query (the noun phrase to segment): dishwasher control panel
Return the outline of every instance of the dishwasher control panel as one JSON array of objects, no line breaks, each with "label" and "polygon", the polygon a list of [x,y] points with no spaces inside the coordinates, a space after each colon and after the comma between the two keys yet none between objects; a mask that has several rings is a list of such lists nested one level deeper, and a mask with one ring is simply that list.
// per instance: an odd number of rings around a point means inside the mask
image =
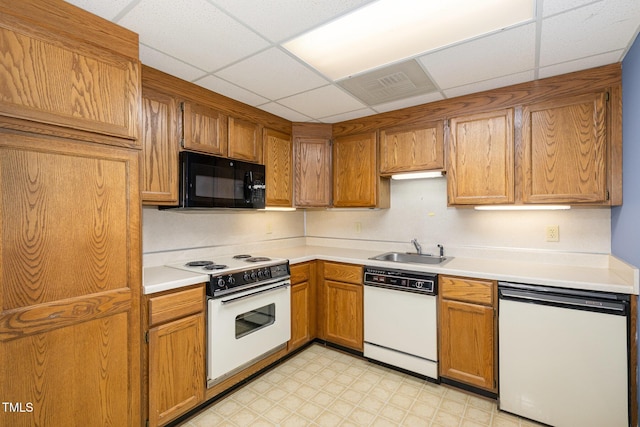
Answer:
[{"label": "dishwasher control panel", "polygon": [[435,295],[437,294],[437,274],[428,273],[393,269],[387,269],[376,267],[364,266],[364,285],[382,287],[402,291],[412,292]]}]

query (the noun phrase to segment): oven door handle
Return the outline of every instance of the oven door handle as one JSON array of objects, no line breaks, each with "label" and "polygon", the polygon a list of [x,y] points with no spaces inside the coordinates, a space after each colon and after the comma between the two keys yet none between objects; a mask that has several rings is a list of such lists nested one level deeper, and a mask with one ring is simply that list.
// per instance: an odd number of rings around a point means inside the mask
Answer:
[{"label": "oven door handle", "polygon": [[225,300],[220,300],[221,304],[228,304],[240,301],[257,295],[266,293],[283,288],[289,287],[291,282],[287,282],[280,285],[271,288],[259,290],[246,295],[243,295],[238,297],[232,298]]}]

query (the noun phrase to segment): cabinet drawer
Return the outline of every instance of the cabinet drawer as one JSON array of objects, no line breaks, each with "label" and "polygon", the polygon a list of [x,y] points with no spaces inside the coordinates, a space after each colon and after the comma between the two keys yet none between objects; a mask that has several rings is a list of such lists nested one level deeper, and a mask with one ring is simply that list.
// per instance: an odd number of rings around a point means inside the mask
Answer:
[{"label": "cabinet drawer", "polygon": [[359,265],[344,264],[329,262],[324,262],[324,279],[355,284],[362,284],[363,274],[363,268]]},{"label": "cabinet drawer", "polygon": [[474,279],[449,277],[447,276],[439,276],[439,292],[442,298],[480,304],[490,306],[494,306],[494,282],[490,281]]},{"label": "cabinet drawer", "polygon": [[311,273],[310,264],[308,263],[304,263],[302,264],[298,264],[290,266],[291,284],[295,284],[304,282],[309,281]]},{"label": "cabinet drawer", "polygon": [[204,285],[194,288],[154,297],[149,299],[149,326],[151,326],[182,317],[204,311],[205,296],[204,295]]}]

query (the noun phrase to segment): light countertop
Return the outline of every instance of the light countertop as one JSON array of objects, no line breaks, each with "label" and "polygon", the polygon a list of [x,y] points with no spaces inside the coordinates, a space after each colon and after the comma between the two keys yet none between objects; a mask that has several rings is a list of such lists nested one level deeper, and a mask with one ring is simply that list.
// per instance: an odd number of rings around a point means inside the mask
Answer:
[{"label": "light countertop", "polygon": [[[579,289],[638,295],[639,291],[638,278],[638,270],[610,255],[605,265],[590,266],[556,263],[549,263],[534,259],[530,261],[462,256],[456,256],[439,265],[426,265],[377,261],[368,258],[381,254],[381,250],[371,250],[309,245],[302,245],[278,249],[264,249],[253,255],[289,259],[291,264],[295,264],[308,261],[321,260],[427,272],[475,278]],[[144,268],[144,293],[149,294],[178,288],[208,281],[208,274],[197,274],[162,266]]]}]

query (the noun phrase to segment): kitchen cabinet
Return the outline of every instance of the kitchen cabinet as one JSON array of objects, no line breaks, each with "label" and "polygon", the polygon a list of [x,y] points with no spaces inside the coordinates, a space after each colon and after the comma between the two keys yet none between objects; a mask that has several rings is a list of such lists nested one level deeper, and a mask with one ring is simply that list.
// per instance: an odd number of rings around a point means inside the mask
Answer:
[{"label": "kitchen cabinet", "polygon": [[609,204],[608,178],[607,109],[607,92],[599,92],[573,97],[566,97],[529,105],[523,106],[523,203],[570,203]]},{"label": "kitchen cabinet", "polygon": [[3,400],[24,407],[31,404],[32,411],[18,412],[0,411],[1,426],[140,425],[140,342],[141,238],[138,129],[139,68],[137,35],[61,1],[40,0],[20,2],[0,1],[0,79],[3,88],[0,103],[0,255],[0,391]]},{"label": "kitchen cabinet", "polygon": [[380,130],[380,175],[389,175],[397,173],[444,169],[444,121],[436,121],[420,125],[389,128]]},{"label": "kitchen cabinet", "polygon": [[178,105],[174,97],[155,90],[147,86],[143,86],[142,95],[142,127],[141,138],[143,158],[142,179],[142,200],[144,204],[163,205],[174,205],[178,203],[179,172],[178,167],[179,138],[177,129],[178,117]]},{"label": "kitchen cabinet", "polygon": [[266,179],[266,207],[293,207],[293,147],[290,135],[270,129],[265,129],[264,134],[264,159]]},{"label": "kitchen cabinet", "polygon": [[334,140],[332,149],[333,169],[333,207],[371,207],[388,208],[390,204],[389,179],[380,177],[378,173],[377,158],[377,132],[366,133],[341,137]]},{"label": "kitchen cabinet", "polygon": [[320,290],[321,298],[319,311],[321,315],[318,319],[320,329],[319,334],[321,339],[361,352],[364,347],[363,320],[363,268],[359,265],[345,264],[325,261],[321,261],[319,267],[323,279]]},{"label": "kitchen cabinet", "polygon": [[294,199],[296,207],[331,207],[332,188],[331,173],[331,125],[303,124],[294,124],[293,128],[294,146]]},{"label": "kitchen cabinet", "polygon": [[164,425],[203,401],[206,386],[205,361],[205,318],[204,307],[205,303],[204,284],[178,291],[172,291],[148,298],[148,376],[149,426]]},{"label": "kitchen cabinet", "polygon": [[515,200],[514,177],[514,109],[509,109],[499,110],[450,118],[448,133],[448,155],[447,179],[448,205],[456,205],[510,204]]},{"label": "kitchen cabinet", "polygon": [[197,151],[219,156],[227,156],[228,141],[227,128],[227,116],[221,112],[210,107],[190,101],[185,101],[181,103],[182,117],[182,147],[186,150]]},{"label": "kitchen cabinet", "polygon": [[452,380],[494,393],[496,392],[496,315],[496,282],[492,281],[440,275],[439,280],[440,305],[439,311],[440,346],[439,357],[440,377]]},{"label": "kitchen cabinet", "polygon": [[315,262],[291,265],[291,338],[288,344],[288,351],[292,351],[313,340],[315,336],[316,324],[315,316],[316,312],[315,282],[316,266]]},{"label": "kitchen cabinet", "polygon": [[256,163],[263,163],[263,143],[262,126],[254,122],[233,117],[228,117],[228,157],[233,159]]}]

